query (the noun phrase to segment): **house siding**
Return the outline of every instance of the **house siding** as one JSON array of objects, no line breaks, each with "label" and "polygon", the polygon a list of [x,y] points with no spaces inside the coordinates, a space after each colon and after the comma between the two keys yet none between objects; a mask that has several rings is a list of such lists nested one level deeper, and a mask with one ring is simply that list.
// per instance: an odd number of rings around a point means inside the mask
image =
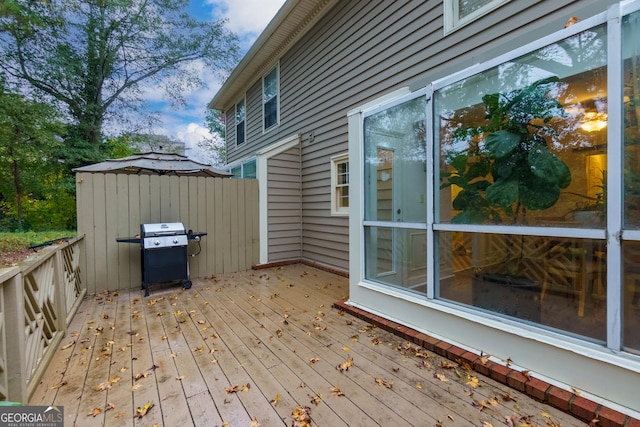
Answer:
[{"label": "house siding", "polygon": [[300,259],[302,242],[301,233],[301,184],[300,161],[300,148],[295,146],[268,159],[267,163],[268,195],[267,205],[269,213],[268,222],[268,229],[269,251],[268,258],[269,262],[275,262],[296,259]]},{"label": "house siding", "polygon": [[[256,80],[246,92],[247,112],[247,142],[239,147],[235,146],[234,105],[227,109],[228,161],[232,162],[251,156],[256,151],[296,134],[301,135],[301,170],[302,216],[299,233],[302,237],[302,258],[348,271],[348,218],[331,216],[330,157],[347,151],[347,111],[402,87],[418,89],[431,82],[479,62],[485,61],[562,28],[570,16],[587,17],[605,10],[613,1],[584,0],[578,1],[511,1],[500,8],[498,13],[489,14],[448,35],[444,35],[443,0],[419,1],[352,1],[338,1],[326,15],[280,58],[280,125],[264,134],[262,126],[261,76],[255,76]],[[276,244],[282,236],[270,228],[268,237]],[[293,249],[278,256],[293,256]],[[277,256],[274,247],[269,256]]]}]

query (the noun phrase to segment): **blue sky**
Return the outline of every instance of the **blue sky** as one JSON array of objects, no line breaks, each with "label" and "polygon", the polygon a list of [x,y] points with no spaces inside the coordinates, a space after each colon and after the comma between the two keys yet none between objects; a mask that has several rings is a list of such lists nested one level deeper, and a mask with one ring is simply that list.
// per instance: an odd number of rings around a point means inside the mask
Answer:
[{"label": "blue sky", "polygon": [[[172,109],[169,104],[153,98],[154,91],[150,90],[148,99],[153,107],[158,110],[161,125],[153,127],[155,133],[166,135],[178,140],[185,142],[188,156],[197,160],[206,161],[205,155],[198,150],[197,144],[204,136],[208,136],[208,132],[204,124],[206,106],[220,87],[223,82],[216,80],[209,71],[203,68],[202,73],[208,83],[208,87],[196,90],[186,95],[187,106],[177,109]],[[189,10],[191,14],[201,20],[214,19],[223,17],[228,19],[228,28],[239,36],[243,53],[247,51],[262,31],[284,3],[286,0],[191,0]]]}]

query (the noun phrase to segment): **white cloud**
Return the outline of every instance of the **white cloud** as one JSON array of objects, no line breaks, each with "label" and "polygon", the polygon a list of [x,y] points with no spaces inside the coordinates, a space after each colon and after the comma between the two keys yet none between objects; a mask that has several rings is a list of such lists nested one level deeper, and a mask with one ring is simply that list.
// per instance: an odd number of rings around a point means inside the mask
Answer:
[{"label": "white cloud", "polygon": [[284,4],[285,0],[206,0],[206,3],[215,7],[214,14],[217,18],[221,16],[228,18],[228,24],[230,29],[242,37],[249,34],[256,36],[264,29],[280,8]]},{"label": "white cloud", "polygon": [[[141,97],[150,108],[146,111],[156,110],[160,122],[153,125],[152,133],[164,135],[185,143],[186,155],[195,160],[207,163],[218,161],[198,145],[205,138],[212,138],[205,124],[205,116],[207,105],[218,91],[223,82],[201,62],[189,65],[198,71],[208,86],[194,89],[184,95],[187,105],[177,108],[172,108],[169,102],[165,99],[163,90],[154,82],[144,82],[139,89]],[[195,0],[195,7],[201,19],[205,13],[210,13],[212,19],[227,18],[229,29],[237,34],[241,41],[241,48],[246,51],[275,15],[286,0]],[[112,130],[118,129],[116,125]]]}]

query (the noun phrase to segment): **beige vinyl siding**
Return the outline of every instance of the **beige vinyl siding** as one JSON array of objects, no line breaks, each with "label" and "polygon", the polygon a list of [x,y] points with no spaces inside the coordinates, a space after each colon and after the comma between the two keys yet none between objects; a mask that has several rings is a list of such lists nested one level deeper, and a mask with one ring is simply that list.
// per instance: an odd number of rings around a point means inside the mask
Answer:
[{"label": "beige vinyl siding", "polygon": [[267,204],[268,208],[268,228],[269,250],[268,258],[269,262],[274,262],[288,260],[297,260],[301,258],[301,195],[300,150],[297,145],[285,151],[275,155],[267,160],[268,194]]},{"label": "beige vinyl siding", "polygon": [[[571,15],[586,18],[603,10],[614,1],[585,0],[577,1],[513,1],[448,35],[444,36],[443,6],[441,0],[415,1],[351,1],[339,2],[280,59],[280,126],[262,135],[261,76],[255,76],[255,82],[247,91],[247,144],[236,150],[229,150],[229,162],[249,156],[256,151],[297,134],[301,135],[302,201],[302,258],[344,270],[348,270],[348,218],[331,217],[330,157],[347,151],[347,112],[383,95],[403,87],[415,90],[476,63],[488,60],[562,28]],[[281,238],[270,231],[269,237]],[[313,142],[306,137],[313,132]]]}]

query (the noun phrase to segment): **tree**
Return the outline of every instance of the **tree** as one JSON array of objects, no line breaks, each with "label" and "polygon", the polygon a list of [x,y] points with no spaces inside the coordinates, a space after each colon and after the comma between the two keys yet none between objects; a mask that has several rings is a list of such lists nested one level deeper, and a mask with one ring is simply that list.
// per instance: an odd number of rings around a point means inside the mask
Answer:
[{"label": "tree", "polygon": [[221,166],[225,164],[226,160],[226,129],[221,111],[208,109],[206,112],[205,121],[206,126],[211,134],[211,138],[203,138],[200,142],[198,146],[208,153],[213,166]]},{"label": "tree", "polygon": [[30,100],[21,95],[6,92],[4,86],[0,84],[0,179],[0,193],[5,201],[5,210],[15,211],[15,228],[21,229],[23,225],[23,202],[27,194],[37,198],[45,196],[45,186],[50,185],[59,177],[59,168],[56,154],[64,127],[58,119],[55,109],[46,104]]},{"label": "tree", "polygon": [[82,155],[88,160],[99,152],[104,121],[111,115],[138,109],[142,104],[143,84],[156,85],[175,103],[185,103],[182,95],[185,91],[203,85],[199,72],[203,67],[220,72],[226,72],[236,63],[238,55],[237,37],[226,29],[224,20],[205,22],[197,21],[185,12],[189,0],[53,0],[46,2],[23,0],[12,0],[10,13],[0,13],[0,72],[10,81],[22,84],[64,106],[74,127],[72,140],[77,146],[89,150]]}]

